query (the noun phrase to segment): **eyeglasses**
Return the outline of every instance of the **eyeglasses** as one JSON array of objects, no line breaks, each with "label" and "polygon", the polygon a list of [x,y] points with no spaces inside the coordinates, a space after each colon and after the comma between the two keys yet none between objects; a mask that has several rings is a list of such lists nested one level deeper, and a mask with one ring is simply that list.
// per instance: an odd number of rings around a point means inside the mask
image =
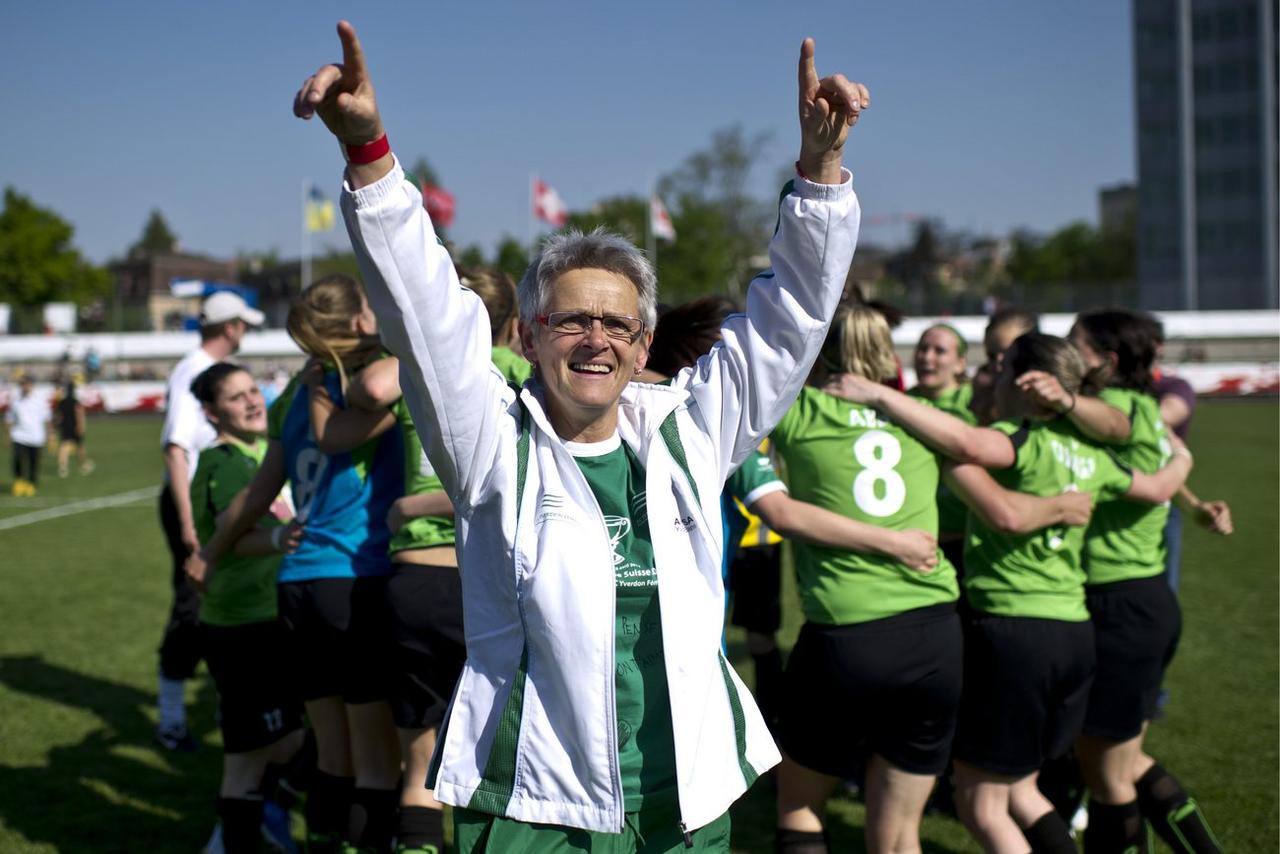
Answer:
[{"label": "eyeglasses", "polygon": [[599,321],[606,336],[613,339],[633,342],[644,332],[645,324],[640,319],[630,316],[610,314],[602,315],[591,315],[585,312],[575,311],[560,311],[536,316],[536,320],[557,334],[574,335],[588,334],[592,329],[595,321]]}]

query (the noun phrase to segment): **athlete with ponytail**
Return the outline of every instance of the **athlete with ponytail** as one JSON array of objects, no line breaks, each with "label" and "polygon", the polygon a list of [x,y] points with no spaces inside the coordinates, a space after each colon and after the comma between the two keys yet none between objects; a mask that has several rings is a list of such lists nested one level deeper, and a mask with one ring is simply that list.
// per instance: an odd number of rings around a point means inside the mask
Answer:
[{"label": "athlete with ponytail", "polygon": [[[1083,557],[1087,578],[1087,604],[1095,629],[1097,668],[1082,732],[1076,743],[1076,754],[1090,790],[1089,821],[1084,837],[1086,854],[1146,849],[1146,821],[1178,854],[1200,854],[1221,851],[1197,805],[1175,778],[1142,749],[1148,723],[1154,716],[1161,679],[1176,649],[1181,627],[1179,603],[1166,581],[1164,531],[1169,506],[1113,501],[1099,504],[1085,536]],[[1149,318],[1130,311],[1112,310],[1081,313],[1069,334],[1089,370],[1090,379],[1102,388],[1098,398],[1125,413],[1132,428],[1126,439],[1112,445],[1119,460],[1137,471],[1154,472],[1174,453],[1155,392],[1151,370],[1156,352],[1155,326]]]},{"label": "athlete with ponytail", "polygon": [[298,548],[282,560],[278,577],[280,610],[318,749],[318,772],[309,793],[306,811],[311,852],[337,850],[344,842],[358,847],[386,848],[393,833],[400,770],[399,751],[388,701],[388,645],[385,637],[384,592],[391,568],[387,553],[390,536],[385,520],[393,501],[403,494],[402,442],[399,432],[389,430],[349,452],[327,455],[315,444],[310,401],[326,397],[341,406],[350,379],[381,355],[376,323],[357,281],[337,274],[316,281],[295,300],[287,320],[288,333],[313,360],[289,385],[269,412],[269,452],[248,491],[230,505],[227,523],[188,564],[188,572],[198,578],[225,553],[228,543],[258,520],[286,480],[290,483],[304,535]]},{"label": "athlete with ponytail", "polygon": [[[370,364],[349,386],[345,408],[336,408],[328,398],[312,397],[312,423],[319,449],[332,455],[356,448],[395,425],[403,438],[405,494],[393,503],[386,518],[392,535],[389,547],[393,570],[386,589],[386,607],[391,637],[391,697],[393,716],[399,736],[404,771],[401,786],[396,830],[397,850],[406,854],[439,850],[443,845],[442,807],[426,784],[428,767],[440,725],[466,658],[460,578],[457,571],[453,508],[427,457],[400,390],[398,360],[390,356]],[[518,340],[518,318],[515,285],[506,274],[482,267],[459,271],[461,284],[481,296],[490,317],[493,364],[508,383],[520,384],[530,375],[530,364],[510,349]]]}]

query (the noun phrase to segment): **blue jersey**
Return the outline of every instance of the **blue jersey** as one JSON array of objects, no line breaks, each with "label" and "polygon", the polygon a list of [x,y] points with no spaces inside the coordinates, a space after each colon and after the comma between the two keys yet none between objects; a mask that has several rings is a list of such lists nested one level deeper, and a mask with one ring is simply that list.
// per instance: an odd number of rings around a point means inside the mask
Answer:
[{"label": "blue jersey", "polygon": [[[286,476],[290,482],[299,522],[305,527],[302,541],[296,552],[283,556],[278,577],[280,583],[326,578],[382,575],[391,572],[388,550],[390,535],[385,519],[392,503],[404,494],[402,439],[399,430],[392,430],[350,452],[332,455],[320,453],[312,436],[309,390],[295,377],[270,410],[270,438],[280,441],[285,455]],[[325,375],[325,386],[338,407],[344,403],[338,374],[331,372]]]}]

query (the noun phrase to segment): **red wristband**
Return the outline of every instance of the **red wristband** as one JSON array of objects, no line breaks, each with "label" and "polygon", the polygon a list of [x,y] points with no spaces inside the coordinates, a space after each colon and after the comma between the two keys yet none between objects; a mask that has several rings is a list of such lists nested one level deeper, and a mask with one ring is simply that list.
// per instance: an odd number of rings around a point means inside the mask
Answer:
[{"label": "red wristband", "polygon": [[387,136],[385,133],[374,141],[360,145],[343,144],[342,148],[346,159],[348,163],[360,165],[372,163],[389,153],[390,149]]}]

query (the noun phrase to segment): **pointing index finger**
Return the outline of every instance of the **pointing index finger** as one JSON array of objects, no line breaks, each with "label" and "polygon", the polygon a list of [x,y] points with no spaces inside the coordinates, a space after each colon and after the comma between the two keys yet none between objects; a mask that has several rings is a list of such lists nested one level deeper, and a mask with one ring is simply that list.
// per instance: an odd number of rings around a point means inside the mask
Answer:
[{"label": "pointing index finger", "polygon": [[798,73],[800,90],[802,95],[813,92],[818,86],[819,82],[815,66],[815,41],[811,38],[806,38],[802,43]]},{"label": "pointing index finger", "polygon": [[362,79],[366,77],[365,59],[363,51],[353,26],[346,20],[338,22],[337,29],[343,48],[343,60],[344,68],[354,79]]}]

